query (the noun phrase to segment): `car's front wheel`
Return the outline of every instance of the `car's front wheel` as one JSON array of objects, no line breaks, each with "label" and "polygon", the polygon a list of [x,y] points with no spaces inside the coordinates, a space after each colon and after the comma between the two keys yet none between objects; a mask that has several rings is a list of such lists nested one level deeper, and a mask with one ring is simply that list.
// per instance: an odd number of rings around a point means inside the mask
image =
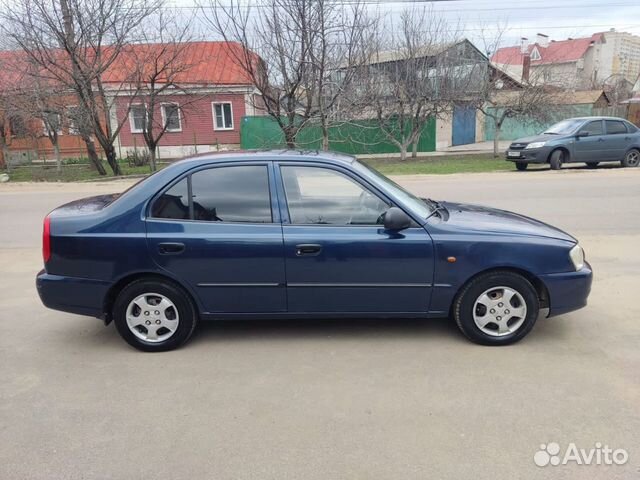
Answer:
[{"label": "car's front wheel", "polygon": [[519,171],[524,171],[527,169],[528,165],[526,162],[516,162],[516,169]]},{"label": "car's front wheel", "polygon": [[150,352],[171,350],[177,348],[189,339],[195,328],[198,316],[195,308],[189,296],[182,288],[168,281],[152,279],[141,279],[131,283],[122,290],[117,297],[112,310],[114,322],[118,331],[125,341],[137,349]]},{"label": "car's front wheel", "polygon": [[539,310],[539,302],[536,290],[527,279],[516,273],[508,271],[495,271],[480,275],[468,283],[459,294],[454,302],[453,311],[454,318],[458,326],[465,336],[476,343],[484,345],[507,345],[518,341],[528,334],[533,327],[537,319]]},{"label": "car's front wheel", "polygon": [[626,153],[625,157],[622,162],[622,167],[637,167],[640,163],[640,151],[636,149],[633,149]]},{"label": "car's front wheel", "polygon": [[561,169],[564,162],[564,155],[563,151],[558,149],[558,150],[553,151],[551,155],[549,160],[550,166],[552,170],[557,170]]}]

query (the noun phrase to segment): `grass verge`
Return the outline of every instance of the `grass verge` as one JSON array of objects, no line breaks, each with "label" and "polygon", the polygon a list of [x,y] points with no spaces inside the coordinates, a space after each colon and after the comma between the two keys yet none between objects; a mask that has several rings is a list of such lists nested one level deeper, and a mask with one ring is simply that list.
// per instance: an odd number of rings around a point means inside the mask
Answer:
[{"label": "grass verge", "polygon": [[[54,165],[48,166],[23,166],[13,167],[9,173],[10,182],[74,182],[81,181],[102,180],[113,178],[112,175],[100,176],[96,170],[91,166],[86,164],[78,165],[63,165],[61,172],[59,174]],[[119,163],[123,172],[123,176],[134,175],[145,175],[151,173],[149,166],[130,166],[126,163]],[[158,169],[162,168],[164,164],[159,164]]]},{"label": "grass verge", "polygon": [[463,155],[454,155],[427,157],[416,159],[409,159],[402,161],[397,158],[381,159],[370,159],[362,160],[384,174],[389,175],[430,174],[446,174],[476,172],[482,172],[505,171],[515,170],[515,165],[511,162],[505,161],[504,157],[494,158],[492,154],[467,154]]}]

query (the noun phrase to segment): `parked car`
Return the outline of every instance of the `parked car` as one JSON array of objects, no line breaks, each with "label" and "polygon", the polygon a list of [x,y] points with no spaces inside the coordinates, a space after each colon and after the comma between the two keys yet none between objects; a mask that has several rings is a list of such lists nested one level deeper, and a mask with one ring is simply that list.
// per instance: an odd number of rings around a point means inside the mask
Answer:
[{"label": "parked car", "polygon": [[557,315],[586,306],[593,274],[576,239],[559,229],[524,216],[491,208],[418,198],[373,169],[351,157],[337,154],[282,151],[214,154],[180,161],[148,177],[124,193],[86,198],[59,207],[45,217],[43,236],[44,269],[37,274],[37,290],[46,307],[101,318],[108,324],[112,319],[125,341],[144,351],[172,350],[190,338],[198,320],[268,318],[452,317],[465,335],[477,344],[506,345],[522,339],[533,327],[539,315]]},{"label": "parked car", "polygon": [[640,163],[640,129],[624,119],[609,117],[584,117],[564,120],[547,129],[539,135],[517,139],[509,147],[506,153],[507,160],[515,163],[518,170],[525,170],[530,163],[541,164],[548,163],[552,169],[559,170],[566,163],[582,162],[592,169],[602,162],[620,162],[625,167],[637,167]]}]

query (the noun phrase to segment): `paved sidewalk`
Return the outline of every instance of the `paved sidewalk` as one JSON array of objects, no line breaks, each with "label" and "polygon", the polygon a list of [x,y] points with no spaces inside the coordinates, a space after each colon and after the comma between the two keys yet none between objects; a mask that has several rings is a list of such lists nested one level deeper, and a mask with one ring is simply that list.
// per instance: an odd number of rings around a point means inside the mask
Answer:
[{"label": "paved sidewalk", "polygon": [[[492,140],[487,142],[479,142],[471,144],[448,147],[446,149],[430,152],[418,152],[418,159],[429,157],[439,157],[455,155],[476,154],[493,153],[493,144]],[[385,159],[400,158],[400,153],[389,153],[387,154],[361,154],[355,155],[359,159]],[[505,151],[511,142],[509,141],[499,141],[499,150],[501,153]],[[411,152],[408,153],[410,158]]]}]

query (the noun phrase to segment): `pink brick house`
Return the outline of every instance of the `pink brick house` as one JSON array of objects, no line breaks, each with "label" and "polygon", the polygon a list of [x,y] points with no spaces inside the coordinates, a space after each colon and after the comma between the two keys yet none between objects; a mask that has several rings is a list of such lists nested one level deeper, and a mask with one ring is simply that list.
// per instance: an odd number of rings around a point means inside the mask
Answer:
[{"label": "pink brick house", "polygon": [[[155,110],[155,118],[167,122],[168,127],[159,144],[158,158],[163,159],[179,158],[190,154],[239,148],[240,142],[240,124],[242,116],[262,114],[256,107],[260,99],[254,86],[234,59],[234,51],[241,48],[240,44],[224,42],[193,42],[186,46],[187,63],[193,66],[180,74],[179,82],[182,91],[168,90]],[[145,115],[144,100],[130,97],[118,87],[128,73],[124,69],[114,68],[109,72],[108,82],[113,86],[112,91],[118,90],[114,123],[127,114],[127,107],[131,103],[131,109],[120,132],[118,148],[122,157],[133,151],[147,149],[142,132]]]}]

